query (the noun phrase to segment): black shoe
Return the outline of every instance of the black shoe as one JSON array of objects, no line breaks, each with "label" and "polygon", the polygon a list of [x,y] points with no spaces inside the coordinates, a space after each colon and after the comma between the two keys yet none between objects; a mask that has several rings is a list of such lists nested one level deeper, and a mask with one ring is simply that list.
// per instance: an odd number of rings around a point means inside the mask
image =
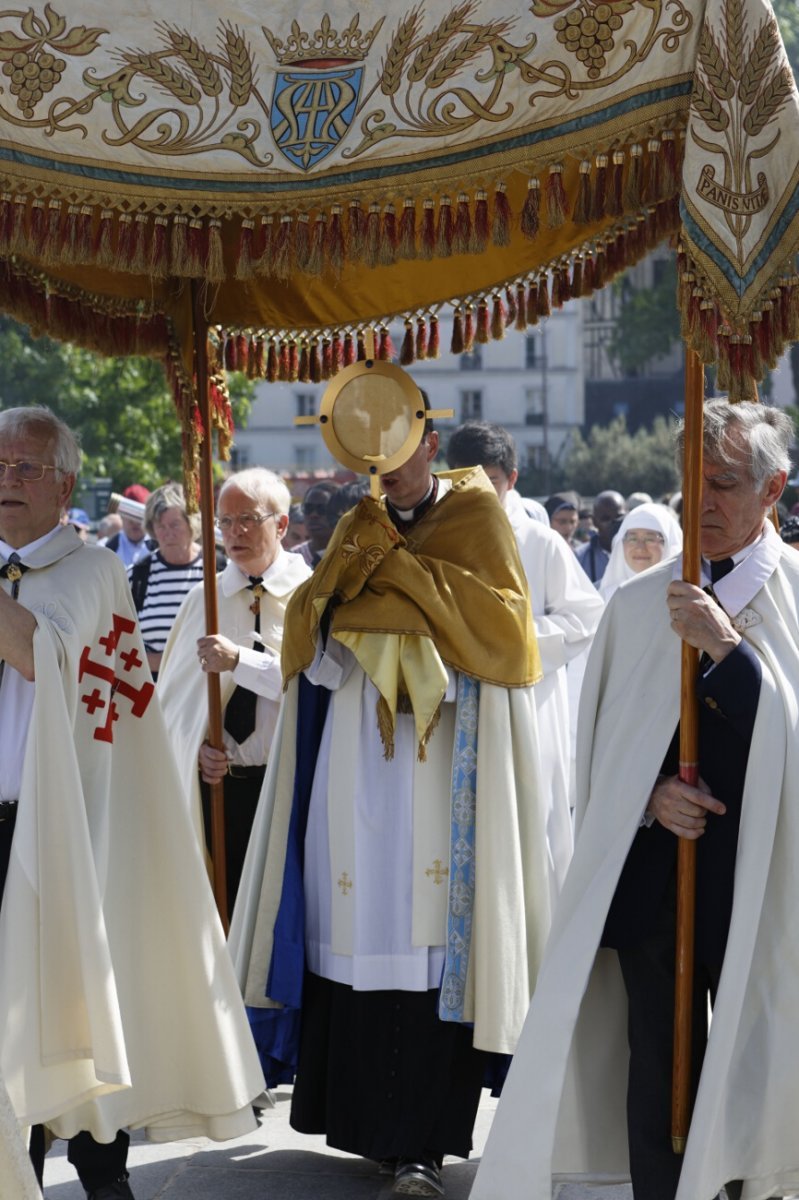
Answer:
[{"label": "black shoe", "polygon": [[112,1183],[104,1185],[92,1191],[87,1193],[87,1200],[136,1200],[127,1182],[128,1176],[126,1172],[121,1178]]},{"label": "black shoe", "polygon": [[407,1159],[400,1159],[397,1165],[393,1190],[394,1195],[406,1195],[436,1198],[443,1195],[444,1190],[438,1165],[430,1159],[418,1161]]},{"label": "black shoe", "polygon": [[395,1177],[398,1160],[395,1156],[379,1160],[378,1175],[382,1177]]}]

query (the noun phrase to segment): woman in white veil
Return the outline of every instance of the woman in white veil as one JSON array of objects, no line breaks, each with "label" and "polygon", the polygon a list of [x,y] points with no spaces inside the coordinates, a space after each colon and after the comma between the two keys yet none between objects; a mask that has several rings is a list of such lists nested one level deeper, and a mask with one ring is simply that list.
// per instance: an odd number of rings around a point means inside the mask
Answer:
[{"label": "woman in white veil", "polygon": [[601,594],[606,601],[621,584],[634,576],[664,560],[678,555],[682,549],[682,532],[673,512],[664,505],[656,503],[645,503],[635,507],[625,517],[613,541],[610,559],[599,588]]}]

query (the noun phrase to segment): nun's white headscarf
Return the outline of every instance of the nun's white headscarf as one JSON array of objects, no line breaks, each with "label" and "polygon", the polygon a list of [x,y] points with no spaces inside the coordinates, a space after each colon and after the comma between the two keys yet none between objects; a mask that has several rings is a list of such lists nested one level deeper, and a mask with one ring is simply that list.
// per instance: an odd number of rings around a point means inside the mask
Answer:
[{"label": "nun's white headscarf", "polygon": [[606,601],[621,584],[636,574],[626,562],[623,541],[626,532],[639,529],[655,531],[663,536],[664,541],[660,562],[675,556],[682,551],[682,532],[675,514],[667,506],[657,503],[645,503],[637,506],[626,515],[613,541],[610,558],[599,588],[601,594]]}]

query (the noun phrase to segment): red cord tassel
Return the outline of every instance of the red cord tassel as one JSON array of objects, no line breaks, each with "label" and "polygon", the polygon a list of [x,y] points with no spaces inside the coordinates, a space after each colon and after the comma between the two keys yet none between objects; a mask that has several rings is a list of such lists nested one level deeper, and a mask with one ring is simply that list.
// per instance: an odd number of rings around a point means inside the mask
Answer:
[{"label": "red cord tassel", "polygon": [[407,366],[415,361],[414,348],[414,333],[413,322],[408,319],[404,324],[405,331],[401,348],[399,361],[401,365]]},{"label": "red cord tassel", "polygon": [[590,219],[591,200],[590,191],[590,181],[591,163],[587,159],[580,162],[579,171],[578,188],[572,215],[572,219],[575,224],[587,224]]},{"label": "red cord tassel", "polygon": [[396,356],[395,348],[388,329],[385,325],[381,325],[379,333],[378,358],[380,361],[389,362],[393,360]]},{"label": "red cord tassel", "polygon": [[473,349],[475,340],[475,327],[473,306],[467,303],[464,316],[464,352],[470,353]]},{"label": "red cord tassel", "polygon": [[459,193],[458,198],[453,238],[453,251],[457,254],[465,254],[470,251],[472,236],[472,226],[469,195],[465,193]]},{"label": "red cord tassel", "polygon": [[516,299],[513,291],[509,285],[505,289],[505,310],[506,308],[505,322],[508,327],[516,321],[517,313]]},{"label": "red cord tassel", "polygon": [[494,200],[494,210],[492,226],[492,240],[494,245],[500,247],[509,245],[511,240],[511,227],[512,215],[505,184],[501,182],[497,185]]},{"label": "red cord tassel", "polygon": [[427,199],[423,204],[421,239],[418,256],[425,260],[432,259],[434,252],[436,239],[434,201]]},{"label": "red cord tassel", "polygon": [[306,383],[310,382],[310,375],[309,352],[308,343],[303,341],[299,350],[299,355],[296,378],[300,382]]},{"label": "red cord tassel", "polygon": [[551,311],[548,286],[548,277],[546,273],[542,273],[539,277],[538,281],[537,296],[537,311],[539,318],[547,318],[551,315]]},{"label": "red cord tassel", "polygon": [[393,204],[387,204],[383,212],[382,233],[379,249],[379,261],[381,265],[391,265],[397,260],[398,239],[396,215]]},{"label": "red cord tassel", "polygon": [[453,223],[450,196],[442,196],[440,200],[436,236],[436,257],[448,257],[452,254],[453,238]]},{"label": "red cord tassel", "polygon": [[347,248],[348,254],[351,260],[356,262],[362,260],[364,250],[366,230],[366,218],[358,200],[350,201],[348,213],[348,225]]},{"label": "red cord tassel", "polygon": [[315,219],[314,224],[309,255],[306,270],[308,274],[317,277],[321,276],[324,268],[327,219],[325,213],[318,213]]},{"label": "red cord tassel", "polygon": [[492,310],[490,330],[492,340],[501,340],[505,337],[506,319],[506,314],[505,307],[499,294],[495,293],[492,299]]},{"label": "red cord tassel", "polygon": [[629,165],[624,190],[624,212],[631,214],[635,214],[642,204],[643,147],[635,142],[630,148],[629,155]]},{"label": "red cord tassel", "polygon": [[313,339],[310,346],[309,353],[309,374],[311,382],[315,384],[321,382],[323,373],[319,350],[319,344],[317,339]]},{"label": "red cord tassel", "polygon": [[271,269],[276,278],[284,282],[289,279],[291,272],[292,228],[292,219],[290,215],[283,215],[275,234]]},{"label": "red cord tassel", "polygon": [[342,207],[334,204],[331,209],[330,219],[327,223],[326,236],[326,259],[336,276],[340,275],[343,265],[345,252],[344,241],[344,235],[342,219]]},{"label": "red cord tassel", "polygon": [[463,318],[460,306],[456,306],[454,310],[450,351],[454,354],[461,354],[464,350],[463,327]]},{"label": "red cord tassel", "polygon": [[299,213],[295,227],[295,241],[294,254],[296,267],[302,271],[306,271],[310,255],[310,241],[309,218],[307,213]]},{"label": "red cord tassel", "polygon": [[261,218],[259,234],[260,252],[256,257],[254,267],[257,275],[273,275],[273,260],[277,235],[274,216],[270,214]]},{"label": "red cord tassel", "polygon": [[611,184],[608,195],[606,209],[609,216],[620,217],[623,212],[623,192],[625,153],[618,150],[613,153],[612,160],[613,164]]},{"label": "red cord tassel", "polygon": [[438,318],[433,313],[430,317],[429,333],[427,347],[427,359],[433,360],[440,358],[440,332]]},{"label": "red cord tassel", "polygon": [[123,212],[118,219],[118,233],[114,269],[120,271],[128,271],[130,267],[132,244],[133,221],[131,215]]},{"label": "red cord tassel", "polygon": [[342,359],[344,368],[354,364],[355,360],[355,343],[352,333],[348,331],[345,335],[343,346],[343,354]]},{"label": "red cord tassel", "polygon": [[290,375],[290,361],[289,348],[288,344],[285,340],[281,340],[280,344],[278,360],[278,381],[283,382],[288,382]]},{"label": "red cord tassel", "polygon": [[238,280],[252,279],[254,273],[253,247],[254,237],[254,222],[250,219],[246,218],[241,221],[235,275]]},{"label": "red cord tassel", "polygon": [[608,156],[603,154],[597,156],[595,160],[596,168],[593,185],[591,205],[591,221],[601,221],[606,214],[607,188]]},{"label": "red cord tassel", "polygon": [[238,370],[237,351],[236,340],[233,335],[225,334],[224,353],[224,366],[227,371],[232,372]]},{"label": "red cord tassel", "polygon": [[416,213],[415,200],[411,198],[406,198],[403,203],[403,211],[400,220],[397,254],[398,258],[405,260],[413,260],[416,256]]},{"label": "red cord tassel", "polygon": [[427,325],[424,317],[417,318],[415,345],[415,353],[417,361],[423,361],[427,356]]},{"label": "red cord tassel", "polygon": [[482,298],[478,301],[475,340],[479,344],[487,344],[490,340],[490,321],[488,304],[486,300]]},{"label": "red cord tassel", "polygon": [[557,164],[550,167],[546,188],[548,225],[551,230],[562,226],[565,220],[567,211],[567,199],[562,179],[562,166]]},{"label": "red cord tassel", "polygon": [[331,378],[342,369],[345,364],[344,353],[344,348],[341,336],[339,332],[335,332],[331,342]]},{"label": "red cord tassel", "polygon": [[299,377],[299,349],[295,340],[291,339],[288,344],[288,382],[297,382]]},{"label": "red cord tassel", "polygon": [[333,355],[331,339],[323,337],[321,353],[321,370],[322,380],[326,381],[330,380],[333,374]]},{"label": "red cord tassel", "polygon": [[244,333],[238,333],[235,338],[236,346],[236,350],[237,370],[247,373],[249,365],[249,339]]},{"label": "red cord tassel", "polygon": [[367,220],[363,258],[367,266],[372,268],[378,265],[380,253],[380,234],[381,230],[380,213],[380,206],[377,202],[369,205]]},{"label": "red cord tassel", "polygon": [[521,230],[523,235],[531,240],[537,236],[540,225],[540,183],[537,177],[531,177],[528,182],[527,194],[521,216]]},{"label": "red cord tassel", "polygon": [[523,331],[527,328],[526,309],[526,291],[524,283],[517,283],[516,288],[515,309],[516,313],[515,320],[515,327],[519,332]]},{"label": "red cord tassel", "polygon": [[480,253],[484,252],[488,244],[489,227],[488,222],[488,202],[487,193],[483,190],[479,190],[476,195],[475,206],[475,212],[472,233],[472,243],[471,247],[472,253]]},{"label": "red cord tassel", "polygon": [[259,335],[256,339],[255,343],[254,358],[254,377],[259,378],[264,378],[266,374],[266,349],[264,335]]}]

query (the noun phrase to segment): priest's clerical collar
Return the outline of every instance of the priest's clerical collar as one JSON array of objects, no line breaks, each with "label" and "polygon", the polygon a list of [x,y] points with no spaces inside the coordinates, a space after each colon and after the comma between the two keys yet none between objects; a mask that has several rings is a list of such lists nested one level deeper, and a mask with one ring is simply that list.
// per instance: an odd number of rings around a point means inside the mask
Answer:
[{"label": "priest's clerical collar", "polygon": [[[747,558],[762,539],[764,535],[762,530],[753,541],[743,548],[731,556],[733,565],[732,569]],[[711,565],[709,561],[703,558],[702,561],[702,567],[704,575],[708,578],[712,578],[711,571]]]},{"label": "priest's clerical collar", "polygon": [[427,491],[418,503],[412,509],[404,510],[396,508],[390,501],[386,500],[387,511],[396,525],[398,517],[400,523],[406,526],[410,526],[420,519],[435,500],[437,493],[437,477],[432,476]]},{"label": "priest's clerical collar", "polygon": [[44,545],[60,531],[62,527],[60,523],[47,533],[41,537],[21,547],[17,548],[10,546],[0,538],[0,555],[4,560],[8,559],[11,553],[17,553],[22,561],[24,562],[28,556]]}]

